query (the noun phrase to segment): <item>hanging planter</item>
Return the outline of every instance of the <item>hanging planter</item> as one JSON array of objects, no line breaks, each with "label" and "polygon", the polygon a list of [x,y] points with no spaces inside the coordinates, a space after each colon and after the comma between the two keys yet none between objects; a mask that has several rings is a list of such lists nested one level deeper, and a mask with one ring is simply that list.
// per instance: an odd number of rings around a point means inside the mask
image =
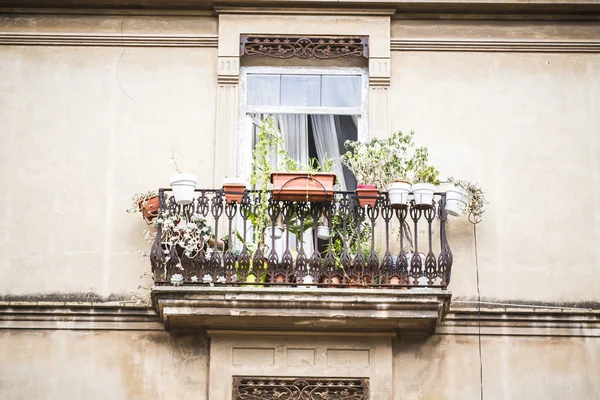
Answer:
[{"label": "hanging planter", "polygon": [[435,185],[431,183],[416,183],[412,185],[412,188],[415,204],[425,207],[430,207],[433,205],[433,201],[435,190]]},{"label": "hanging planter", "polygon": [[411,190],[411,186],[409,182],[401,180],[391,182],[388,186],[388,192],[390,204],[392,208],[404,208],[408,206],[409,199],[409,195]]},{"label": "hanging planter", "polygon": [[223,182],[223,189],[225,196],[226,201],[229,205],[234,202],[240,204],[242,201],[246,187],[246,185],[243,179],[238,177],[233,177],[229,178],[225,178]]},{"label": "hanging planter", "polygon": [[324,226],[320,225],[322,226],[318,226],[317,231],[317,237],[322,240],[328,240],[330,237],[330,229],[328,226]]},{"label": "hanging planter", "polygon": [[147,224],[151,224],[152,222],[158,215],[160,207],[160,200],[158,196],[155,196],[148,198],[139,202],[139,209],[142,213],[143,217]]},{"label": "hanging planter", "polygon": [[469,201],[467,192],[464,188],[454,185],[449,185],[446,193],[446,197],[445,210],[449,215],[456,216],[466,213]]},{"label": "hanging planter", "polygon": [[335,173],[321,172],[273,172],[271,175],[271,182],[273,185],[273,199],[280,201],[315,202],[328,201],[333,200],[334,190],[334,186],[337,179]]},{"label": "hanging planter", "polygon": [[196,175],[189,173],[180,173],[172,176],[170,184],[177,204],[182,205],[189,204],[193,202],[194,196],[194,192],[196,185]]},{"label": "hanging planter", "polygon": [[356,195],[358,198],[360,206],[363,207],[368,206],[375,207],[377,199],[379,192],[376,185],[368,184],[358,184],[356,191]]},{"label": "hanging planter", "polygon": [[158,216],[160,207],[160,201],[157,191],[149,191],[145,193],[137,193],[132,197],[133,202],[131,208],[125,210],[129,213],[134,213],[138,212],[142,213],[143,218],[147,224],[151,224],[154,219]]}]

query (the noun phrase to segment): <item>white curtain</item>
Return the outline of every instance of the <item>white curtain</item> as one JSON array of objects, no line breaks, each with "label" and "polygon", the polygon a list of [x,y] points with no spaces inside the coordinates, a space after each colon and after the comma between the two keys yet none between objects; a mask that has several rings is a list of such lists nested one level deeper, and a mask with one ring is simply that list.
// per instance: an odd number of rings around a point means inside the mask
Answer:
[{"label": "white curtain", "polygon": [[334,115],[311,115],[311,119],[313,127],[316,151],[320,162],[323,163],[323,160],[327,157],[332,158],[334,162],[334,171],[337,176],[340,188],[340,190],[345,191],[346,189],[346,185],[340,155],[338,138],[340,133],[337,126]]},{"label": "white curtain", "polygon": [[285,144],[285,150],[289,153],[290,157],[304,165],[308,165],[309,156],[308,133],[308,120],[306,114],[276,114],[274,117],[277,125],[283,137]]}]

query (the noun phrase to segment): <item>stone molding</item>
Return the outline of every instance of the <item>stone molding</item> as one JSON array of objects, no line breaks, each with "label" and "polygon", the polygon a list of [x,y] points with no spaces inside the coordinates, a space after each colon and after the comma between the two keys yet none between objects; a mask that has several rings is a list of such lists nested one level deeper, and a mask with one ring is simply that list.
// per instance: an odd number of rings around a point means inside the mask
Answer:
[{"label": "stone molding", "polygon": [[63,34],[47,33],[4,33],[0,32],[0,45],[25,45],[48,46],[101,46],[124,47],[183,47],[206,48],[217,48],[218,41],[217,36],[186,36],[164,35],[107,35],[67,33]]},{"label": "stone molding", "polygon": [[470,52],[532,52],[555,53],[596,53],[600,52],[600,41],[531,41],[491,40],[445,40],[395,39],[391,38],[391,51],[434,51],[438,52],[443,51]]},{"label": "stone molding", "polygon": [[118,302],[112,303],[57,302],[14,301],[12,302],[0,302],[0,329],[67,330],[130,330],[153,331],[163,331],[164,327],[156,311],[148,307]]},{"label": "stone molding", "polygon": [[461,309],[453,309],[447,314],[445,319],[438,327],[436,333],[444,335],[471,335],[498,336],[549,336],[572,337],[600,337],[600,309],[572,309],[514,307],[502,308],[482,308],[480,311],[475,308]]},{"label": "stone molding", "polygon": [[[467,335],[500,336],[561,337],[600,337],[600,310],[512,307],[492,308],[483,306],[480,312],[475,308],[457,308],[453,305],[436,328],[437,335]],[[121,302],[101,303],[86,302],[12,301],[0,301],[0,329],[33,330],[115,330],[164,331],[165,327],[158,313],[153,308]],[[332,330],[327,332],[327,336],[368,337],[395,337],[397,332],[357,332]],[[309,326],[305,326],[299,331],[297,327],[292,331],[256,331],[259,336],[290,334],[304,336],[322,336],[322,332],[308,330]],[[222,330],[214,329],[207,331],[207,335],[247,335],[249,330]],[[279,315],[283,314],[282,309],[278,309]],[[272,291],[272,289],[258,289],[264,291]],[[365,292],[358,288],[357,292]]]}]

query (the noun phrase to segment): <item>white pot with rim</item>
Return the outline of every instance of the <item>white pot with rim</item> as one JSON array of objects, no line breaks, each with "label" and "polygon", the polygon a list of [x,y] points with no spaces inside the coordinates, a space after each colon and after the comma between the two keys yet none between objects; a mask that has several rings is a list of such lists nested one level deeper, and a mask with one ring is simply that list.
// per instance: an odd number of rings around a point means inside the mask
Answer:
[{"label": "white pot with rim", "polygon": [[420,205],[427,205],[432,206],[435,190],[435,185],[428,183],[416,183],[412,185],[412,190],[414,198],[415,204]]},{"label": "white pot with rim", "polygon": [[393,181],[388,186],[388,193],[391,206],[396,206],[407,205],[409,201],[409,195],[411,191],[411,186],[409,182],[403,181]]},{"label": "white pot with rim", "polygon": [[317,237],[322,240],[328,240],[330,237],[330,230],[328,226],[324,226],[320,225],[317,229]]},{"label": "white pot with rim", "polygon": [[466,212],[468,204],[468,197],[467,193],[465,189],[461,187],[453,185],[449,185],[446,192],[446,199],[445,210],[448,214],[453,216],[457,216]]},{"label": "white pot with rim", "polygon": [[170,184],[177,204],[182,205],[189,204],[193,202],[194,196],[194,192],[196,185],[197,180],[196,175],[189,173],[182,173],[171,176]]}]

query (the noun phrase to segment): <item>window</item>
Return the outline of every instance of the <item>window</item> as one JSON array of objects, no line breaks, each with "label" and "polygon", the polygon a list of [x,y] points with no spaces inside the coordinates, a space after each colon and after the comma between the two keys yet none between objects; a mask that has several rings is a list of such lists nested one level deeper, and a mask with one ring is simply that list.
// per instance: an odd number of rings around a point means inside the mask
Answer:
[{"label": "window", "polygon": [[366,139],[367,114],[366,100],[368,80],[366,68],[330,68],[324,69],[261,67],[246,67],[242,69],[241,92],[241,114],[240,123],[238,175],[248,179],[252,161],[252,150],[263,119],[269,116],[273,117],[284,138],[287,150],[291,157],[303,164],[307,164],[309,158],[316,158],[322,161],[325,156],[333,158],[341,190],[354,190],[356,183],[354,177],[341,163],[340,157],[345,151],[344,144],[346,140]]}]

